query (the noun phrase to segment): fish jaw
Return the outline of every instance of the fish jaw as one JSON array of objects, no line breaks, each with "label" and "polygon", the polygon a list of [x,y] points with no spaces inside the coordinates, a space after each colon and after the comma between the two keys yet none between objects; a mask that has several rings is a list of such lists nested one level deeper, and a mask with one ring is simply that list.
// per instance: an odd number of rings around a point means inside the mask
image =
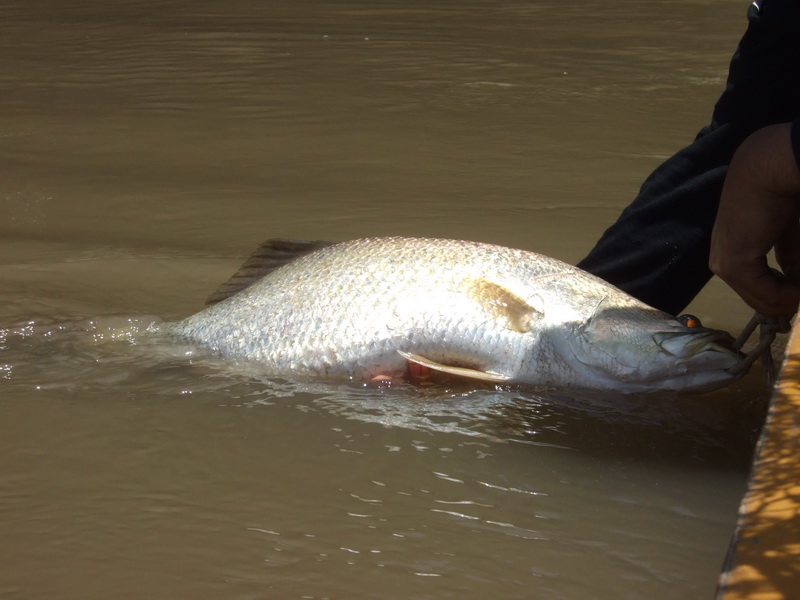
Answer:
[{"label": "fish jaw", "polygon": [[688,327],[668,315],[652,309],[652,314],[638,321],[624,323],[608,315],[593,318],[589,323],[576,326],[571,336],[564,336],[562,331],[550,332],[566,363],[570,363],[577,373],[582,373],[588,387],[612,389],[620,392],[673,391],[707,391],[727,385],[747,372],[741,366],[745,356],[733,347],[734,338],[726,332],[702,327]]},{"label": "fish jaw", "polygon": [[676,334],[670,334],[666,340],[662,334],[654,334],[653,339],[667,355],[666,360],[670,360],[670,355],[675,357],[678,370],[675,376],[664,381],[668,389],[691,391],[705,391],[721,387],[737,379],[746,373],[746,369],[741,368],[745,356],[733,347],[734,338],[725,331],[702,328],[698,332],[690,328],[689,331]]}]

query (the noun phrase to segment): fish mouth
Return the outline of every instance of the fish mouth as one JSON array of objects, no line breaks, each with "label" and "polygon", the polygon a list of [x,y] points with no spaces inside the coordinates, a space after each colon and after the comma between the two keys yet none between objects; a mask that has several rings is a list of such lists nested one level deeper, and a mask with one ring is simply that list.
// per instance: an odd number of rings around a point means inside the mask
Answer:
[{"label": "fish mouth", "polygon": [[734,337],[725,331],[702,328],[693,328],[682,331],[665,331],[653,333],[653,339],[662,351],[669,356],[674,366],[669,381],[664,381],[664,388],[684,391],[705,392],[721,387],[739,378],[747,372],[749,366],[746,362],[747,356],[737,349]]},{"label": "fish mouth", "polygon": [[702,328],[693,328],[689,331],[677,331],[653,333],[653,338],[657,345],[665,352],[679,359],[689,360],[702,358],[706,368],[717,368],[734,373],[746,356],[735,347],[735,339],[726,331]]}]

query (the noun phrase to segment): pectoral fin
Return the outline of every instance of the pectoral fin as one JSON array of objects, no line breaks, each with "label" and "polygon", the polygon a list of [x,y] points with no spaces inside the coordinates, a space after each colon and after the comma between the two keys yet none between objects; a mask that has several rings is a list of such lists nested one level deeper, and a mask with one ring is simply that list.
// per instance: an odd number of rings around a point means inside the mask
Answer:
[{"label": "pectoral fin", "polygon": [[510,378],[505,375],[497,373],[469,368],[442,364],[419,355],[402,351],[398,351],[399,354],[409,361],[429,368],[434,370],[456,376],[482,380],[493,382],[504,382]]},{"label": "pectoral fin", "polygon": [[467,280],[467,295],[481,306],[483,310],[503,325],[507,329],[521,333],[526,333],[530,331],[535,321],[543,316],[543,312],[534,307],[508,289],[498,284],[482,278],[476,278]]}]

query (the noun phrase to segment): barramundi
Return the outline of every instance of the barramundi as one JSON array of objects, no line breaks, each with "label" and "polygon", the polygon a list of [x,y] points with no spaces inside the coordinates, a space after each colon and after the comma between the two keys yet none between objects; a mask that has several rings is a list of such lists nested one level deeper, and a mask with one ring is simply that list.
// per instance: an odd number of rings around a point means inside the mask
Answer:
[{"label": "barramundi", "polygon": [[296,378],[322,378],[361,381],[408,378],[410,367],[502,384],[554,388],[592,389],[630,392],[706,390],[721,386],[741,375],[744,355],[733,346],[733,337],[722,331],[690,325],[640,302],[606,282],[567,263],[532,252],[483,243],[455,240],[390,237],[363,239],[338,243],[270,240],[261,246],[238,273],[211,298],[211,306],[183,320],[162,326],[169,334],[196,343],[227,359],[255,365],[263,374]]}]

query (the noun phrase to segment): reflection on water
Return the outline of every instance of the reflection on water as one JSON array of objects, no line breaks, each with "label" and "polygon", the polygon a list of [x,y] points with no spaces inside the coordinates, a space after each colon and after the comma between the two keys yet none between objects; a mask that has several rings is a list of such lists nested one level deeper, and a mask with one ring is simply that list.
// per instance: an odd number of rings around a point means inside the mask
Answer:
[{"label": "reflection on water", "polygon": [[[744,10],[723,2],[575,3],[460,0],[434,6],[429,3],[317,2],[83,0],[67,3],[5,2],[0,37],[0,165],[0,554],[0,596],[12,598],[487,598],[642,598],[709,597],[733,526],[765,392],[757,373],[718,393],[694,397],[537,395],[517,390],[447,387],[386,389],[266,380],[187,356],[180,347],[130,342],[125,331],[191,313],[267,237],[340,240],[373,235],[410,235],[474,239],[534,250],[573,262],[585,253],[660,159],[684,145],[706,121],[742,28]],[[690,310],[709,326],[735,330],[747,321],[750,312],[723,287],[714,284]]]},{"label": "reflection on water", "polygon": [[[379,388],[350,384],[304,383],[248,377],[184,355],[179,348],[133,343],[128,329],[147,330],[153,318],[29,322],[1,331],[0,340],[1,387],[0,422],[18,425],[5,431],[0,492],[0,512],[18,517],[1,521],[8,540],[23,537],[32,543],[7,593],[28,588],[46,594],[48,587],[34,579],[33,567],[42,559],[54,564],[54,581],[75,586],[84,561],[110,560],[113,566],[96,584],[124,586],[131,597],[153,588],[124,576],[131,561],[164,589],[200,596],[262,594],[266,597],[361,595],[382,598],[384,585],[398,586],[404,595],[454,593],[477,597],[493,590],[510,597],[521,597],[528,586],[561,597],[613,594],[622,584],[643,597],[663,581],[687,590],[703,589],[695,573],[714,571],[718,565],[711,557],[722,555],[744,476],[753,428],[740,422],[746,407],[725,406],[726,397],[534,395],[520,391],[431,386]],[[718,547],[706,547],[707,535],[718,540]],[[574,561],[581,561],[582,575],[574,574]]]},{"label": "reflection on water", "polygon": [[[738,394],[750,396],[750,401],[730,405],[731,388],[706,394],[682,395],[669,392],[650,394],[615,394],[611,392],[542,392],[455,379],[418,386],[407,384],[381,387],[351,382],[292,381],[265,377],[198,353],[197,349],[154,334],[162,320],[153,316],[57,320],[45,317],[0,330],[3,379],[36,390],[55,387],[86,395],[103,394],[109,384],[137,387],[149,396],[169,398],[186,394],[222,395],[225,404],[256,409],[302,396],[313,400],[306,409],[388,427],[478,437],[494,442],[530,444],[582,451],[597,456],[629,452],[644,456],[656,448],[672,461],[691,458],[711,463],[715,450],[724,452],[724,463],[746,468],[765,408],[761,373],[753,372],[739,385]],[[601,439],[593,439],[600,426]]]}]

